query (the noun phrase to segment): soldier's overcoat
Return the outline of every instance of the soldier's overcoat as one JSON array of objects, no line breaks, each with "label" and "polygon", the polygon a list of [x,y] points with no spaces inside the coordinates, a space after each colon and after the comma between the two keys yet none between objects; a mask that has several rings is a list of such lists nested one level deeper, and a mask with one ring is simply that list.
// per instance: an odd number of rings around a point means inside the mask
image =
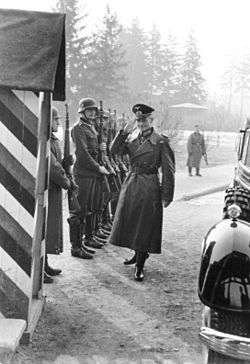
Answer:
[{"label": "soldier's overcoat", "polygon": [[[174,192],[174,182],[175,164],[174,153],[170,146],[167,138],[153,131],[150,137],[141,143],[139,137],[129,143],[127,140],[127,135],[120,132],[114,140],[111,149],[113,153],[127,153],[130,157],[131,169],[126,178],[122,186],[114,219],[113,226],[110,238],[110,243],[114,245],[125,247],[135,250],[152,253],[161,253],[162,229],[162,200],[172,201]],[[160,182],[158,170],[161,166],[162,173],[162,181]]]},{"label": "soldier's overcoat", "polygon": [[81,120],[75,124],[71,131],[71,135],[75,146],[75,153],[76,159],[73,170],[75,180],[79,187],[78,199],[81,209],[82,216],[85,217],[87,213],[91,212],[98,211],[100,207],[102,191],[102,175],[99,170],[98,155],[98,142],[97,133],[94,127],[87,123]]},{"label": "soldier's overcoat", "polygon": [[51,145],[51,153],[50,172],[48,196],[48,214],[47,221],[46,244],[46,252],[49,254],[60,254],[63,250],[63,223],[62,200],[62,189],[68,189],[70,186],[70,181],[66,175],[65,171],[62,165],[62,155],[58,139],[52,134],[50,141]]},{"label": "soldier's overcoat", "polygon": [[199,168],[202,156],[206,153],[205,143],[203,135],[197,132],[193,132],[189,137],[187,142],[187,146],[188,156],[187,165],[188,167],[192,167]]}]

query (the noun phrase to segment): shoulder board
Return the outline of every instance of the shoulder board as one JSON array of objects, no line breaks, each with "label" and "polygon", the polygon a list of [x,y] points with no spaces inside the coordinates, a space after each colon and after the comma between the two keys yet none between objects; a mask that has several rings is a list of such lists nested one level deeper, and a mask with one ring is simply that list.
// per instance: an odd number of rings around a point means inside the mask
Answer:
[{"label": "shoulder board", "polygon": [[169,141],[169,137],[163,134],[161,134],[162,139],[163,138],[162,142],[168,142],[169,144],[170,139]]}]

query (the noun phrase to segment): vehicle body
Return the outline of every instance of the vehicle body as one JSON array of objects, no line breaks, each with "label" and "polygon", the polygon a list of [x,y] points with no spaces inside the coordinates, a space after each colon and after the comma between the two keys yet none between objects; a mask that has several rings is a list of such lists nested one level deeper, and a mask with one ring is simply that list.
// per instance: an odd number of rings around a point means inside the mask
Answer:
[{"label": "vehicle body", "polygon": [[248,120],[244,129],[240,131],[240,140],[238,150],[238,161],[232,183],[225,193],[225,203],[223,211],[223,219],[211,228],[203,240],[201,262],[198,286],[198,295],[204,306],[203,321],[199,336],[205,345],[205,363],[211,364],[228,363],[250,363],[250,120]]}]

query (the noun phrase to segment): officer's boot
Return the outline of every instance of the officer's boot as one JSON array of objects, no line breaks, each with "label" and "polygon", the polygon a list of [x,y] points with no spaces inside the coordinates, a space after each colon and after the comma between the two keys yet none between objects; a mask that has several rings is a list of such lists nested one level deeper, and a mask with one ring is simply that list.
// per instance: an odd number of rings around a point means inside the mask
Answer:
[{"label": "officer's boot", "polygon": [[125,259],[124,264],[125,265],[131,265],[136,263],[136,257],[137,253],[136,251],[131,259]]},{"label": "officer's boot", "polygon": [[137,281],[143,281],[144,277],[144,273],[143,270],[145,262],[145,261],[149,256],[150,255],[146,252],[142,252],[138,251],[136,255],[136,262],[134,278]]},{"label": "officer's boot", "polygon": [[188,167],[189,176],[192,176],[192,167]]}]

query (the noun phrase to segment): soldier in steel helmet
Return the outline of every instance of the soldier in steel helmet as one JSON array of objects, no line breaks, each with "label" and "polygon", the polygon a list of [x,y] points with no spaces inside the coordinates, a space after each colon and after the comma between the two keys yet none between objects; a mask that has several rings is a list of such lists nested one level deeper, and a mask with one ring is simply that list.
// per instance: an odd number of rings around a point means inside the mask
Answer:
[{"label": "soldier in steel helmet", "polygon": [[[94,126],[94,122],[98,109],[96,101],[91,98],[84,98],[80,100],[78,111],[80,118],[78,122],[72,127],[71,134],[75,147],[75,161],[73,169],[74,177],[79,189],[78,199],[82,210],[69,218],[70,227],[71,243],[72,244],[71,255],[83,258],[92,258],[91,253],[96,252],[91,248],[98,249],[102,248],[103,244],[94,239],[95,222],[93,221],[94,213],[98,208],[100,199],[100,195],[102,180],[102,176],[108,173],[107,169],[98,163],[98,145],[97,132]],[[85,234],[84,242],[81,240]]]},{"label": "soldier in steel helmet", "polygon": [[[114,245],[129,248],[135,251],[134,255],[131,259],[124,262],[125,265],[135,264],[135,270],[134,279],[141,282],[144,278],[143,270],[145,261],[149,256],[149,253],[157,254],[161,253],[162,223],[162,207],[167,207],[173,199],[174,189],[174,184],[175,162],[174,153],[170,146],[168,138],[157,133],[153,127],[153,108],[143,104],[135,104],[132,109],[136,116],[136,121],[139,131],[139,135],[133,135],[134,123],[121,124],[120,130],[113,142],[110,149],[114,153],[120,153],[129,154],[131,167],[129,172],[122,186],[114,219],[109,242]],[[162,178],[160,183],[158,172],[159,167],[162,171]]]}]

